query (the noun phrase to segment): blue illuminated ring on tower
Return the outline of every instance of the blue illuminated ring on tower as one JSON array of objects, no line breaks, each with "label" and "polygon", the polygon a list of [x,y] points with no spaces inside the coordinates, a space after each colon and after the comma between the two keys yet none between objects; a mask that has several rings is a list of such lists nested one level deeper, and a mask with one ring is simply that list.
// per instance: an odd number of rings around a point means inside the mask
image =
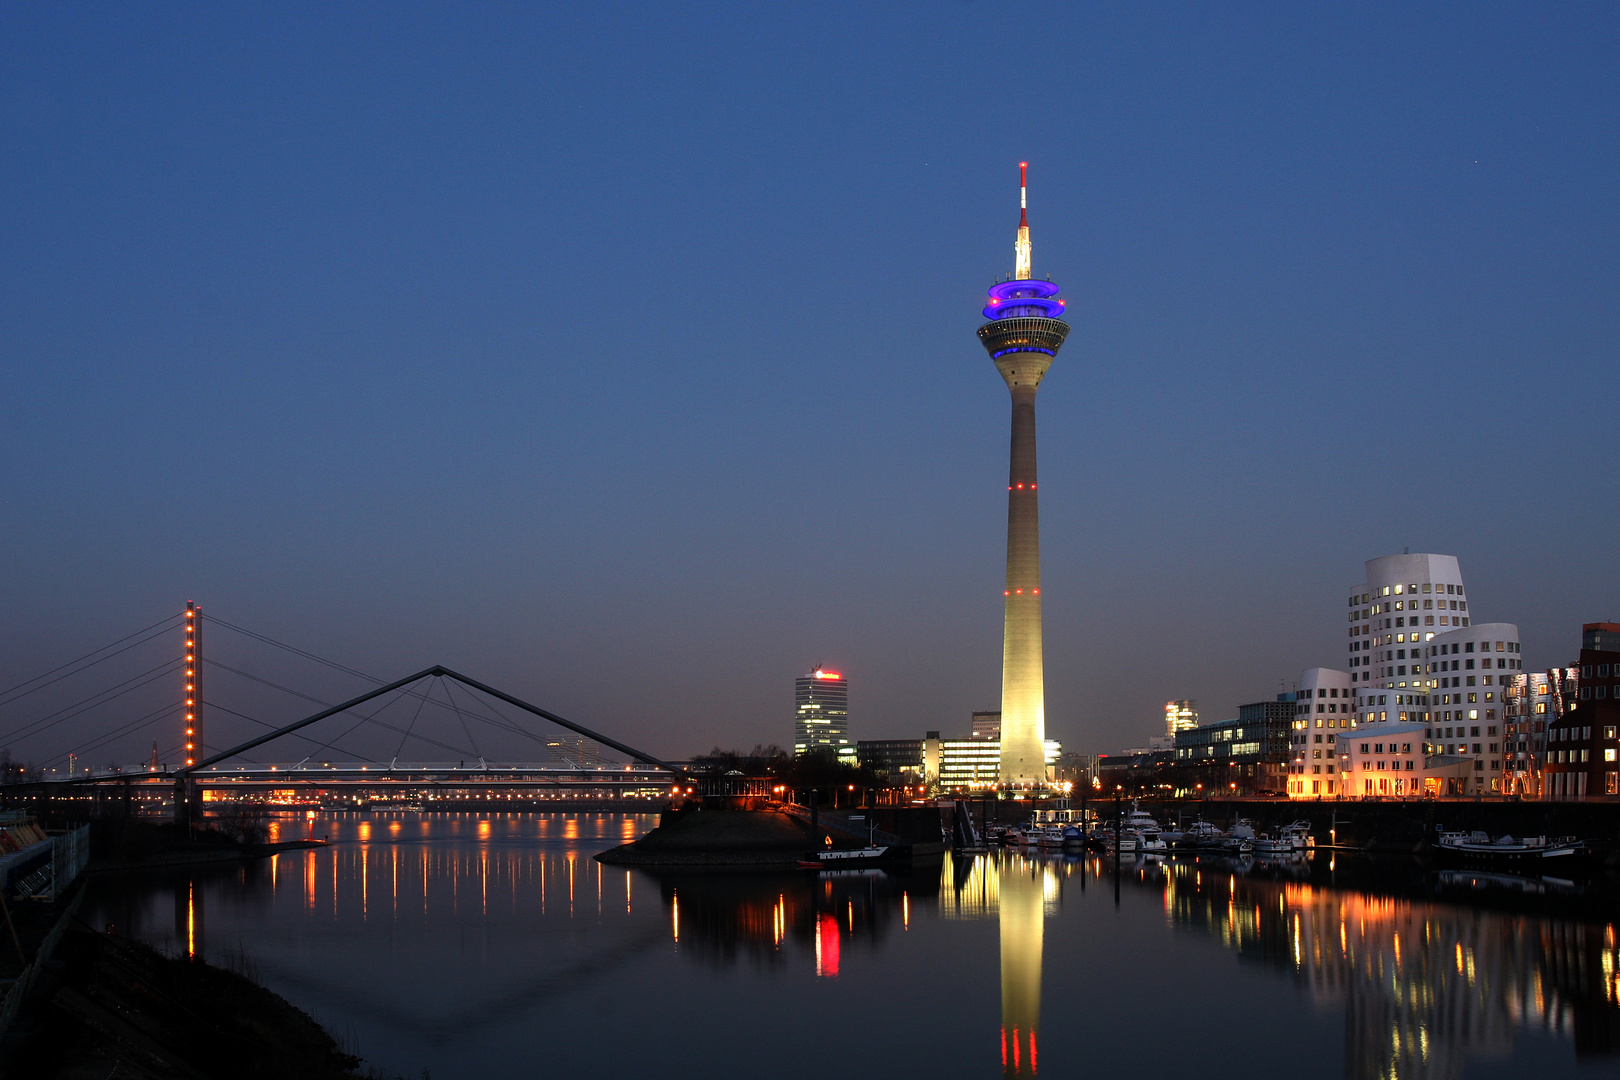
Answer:
[{"label": "blue illuminated ring on tower", "polygon": [[1063,314],[1066,301],[1055,298],[1059,288],[1058,284],[1038,279],[1013,279],[997,283],[988,290],[989,302],[982,312],[987,319],[1030,317],[1057,318]]}]

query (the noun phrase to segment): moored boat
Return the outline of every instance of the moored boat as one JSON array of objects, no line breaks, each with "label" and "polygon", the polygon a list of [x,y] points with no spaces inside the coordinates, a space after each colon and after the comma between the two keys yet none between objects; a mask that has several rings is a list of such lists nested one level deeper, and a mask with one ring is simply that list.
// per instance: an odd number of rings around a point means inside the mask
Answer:
[{"label": "moored boat", "polygon": [[861,848],[843,849],[830,849],[808,853],[798,864],[802,869],[851,869],[900,857],[903,853],[899,847],[888,845],[874,845]]},{"label": "moored boat", "polygon": [[1225,837],[1221,830],[1212,823],[1199,820],[1186,827],[1175,845],[1178,850],[1215,850],[1224,846]]},{"label": "moored boat", "polygon": [[1310,824],[1304,821],[1297,821],[1280,829],[1275,837],[1265,832],[1252,839],[1253,851],[1257,854],[1271,855],[1294,854],[1303,854],[1313,845],[1309,834]]},{"label": "moored boat", "polygon": [[1565,865],[1583,860],[1587,854],[1587,843],[1571,836],[1554,838],[1539,836],[1516,838],[1509,834],[1493,839],[1483,831],[1447,831],[1442,829],[1439,833],[1437,848],[1439,855],[1447,860],[1474,863],[1503,864],[1540,864],[1553,863]]}]

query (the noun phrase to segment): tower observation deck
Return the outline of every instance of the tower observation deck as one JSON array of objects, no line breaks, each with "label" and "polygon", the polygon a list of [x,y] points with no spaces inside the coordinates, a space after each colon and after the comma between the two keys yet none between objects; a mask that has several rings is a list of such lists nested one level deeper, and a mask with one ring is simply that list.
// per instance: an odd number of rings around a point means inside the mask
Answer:
[{"label": "tower observation deck", "polygon": [[1066,301],[1056,297],[1060,288],[1049,280],[1034,279],[1027,211],[1027,163],[1020,163],[1021,205],[1013,276],[990,287],[983,315],[989,320],[977,332],[1010,392],[1012,404],[1010,464],[1008,491],[1008,530],[1004,625],[1000,784],[1030,789],[1046,783],[1044,708],[1044,672],[1040,579],[1035,406],[1037,390],[1071,328],[1061,319]]}]

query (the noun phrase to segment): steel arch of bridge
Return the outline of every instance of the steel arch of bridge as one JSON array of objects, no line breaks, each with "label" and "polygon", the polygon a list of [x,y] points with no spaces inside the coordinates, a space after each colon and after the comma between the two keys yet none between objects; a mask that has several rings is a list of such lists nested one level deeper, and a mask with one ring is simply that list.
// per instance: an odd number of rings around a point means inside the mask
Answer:
[{"label": "steel arch of bridge", "polygon": [[443,666],[435,666],[385,685],[206,758],[193,765],[174,770],[169,775],[176,779],[193,779],[198,772],[332,716],[426,678],[435,677],[447,678],[586,737],[629,756],[631,760],[665,770],[678,777],[683,773],[677,767],[542,708]]}]

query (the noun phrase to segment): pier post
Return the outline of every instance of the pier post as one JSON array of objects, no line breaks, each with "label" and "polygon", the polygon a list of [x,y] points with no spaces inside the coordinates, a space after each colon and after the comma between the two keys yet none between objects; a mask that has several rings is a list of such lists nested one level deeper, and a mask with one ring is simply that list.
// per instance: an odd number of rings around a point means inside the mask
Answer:
[{"label": "pier post", "polygon": [[1121,865],[1120,840],[1122,819],[1121,796],[1119,788],[1116,784],[1114,799],[1115,818],[1114,823],[1114,837],[1115,841],[1114,856],[1114,881],[1116,909],[1120,902],[1120,889]]}]

